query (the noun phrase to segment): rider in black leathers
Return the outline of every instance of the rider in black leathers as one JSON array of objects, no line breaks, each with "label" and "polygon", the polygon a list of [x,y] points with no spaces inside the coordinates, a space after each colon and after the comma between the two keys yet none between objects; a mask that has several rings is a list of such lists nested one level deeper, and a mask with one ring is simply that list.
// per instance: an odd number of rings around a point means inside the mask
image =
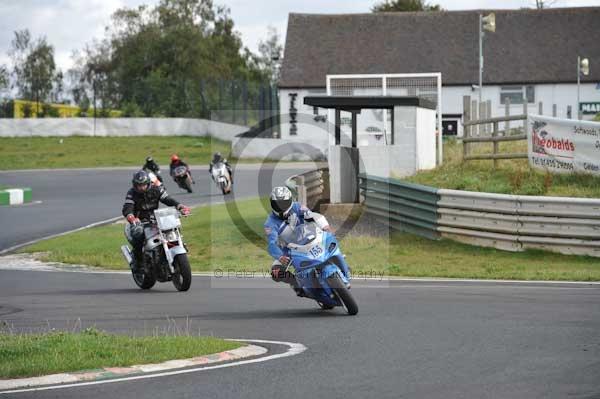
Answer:
[{"label": "rider in black leathers", "polygon": [[161,202],[168,206],[174,206],[185,215],[190,214],[190,208],[180,203],[172,197],[170,197],[163,186],[153,186],[146,171],[140,170],[134,174],[132,181],[132,187],[128,190],[125,201],[122,208],[122,213],[129,223],[127,237],[134,249],[134,267],[139,269],[142,265],[142,250],[144,242],[144,236],[143,223],[147,223],[154,222],[154,216],[153,211],[159,207],[159,203]]},{"label": "rider in black leathers", "polygon": [[145,163],[142,168],[144,170],[153,172],[161,183],[163,183],[163,179],[161,175],[160,174],[160,166],[155,162],[151,156],[148,156],[145,161]]}]

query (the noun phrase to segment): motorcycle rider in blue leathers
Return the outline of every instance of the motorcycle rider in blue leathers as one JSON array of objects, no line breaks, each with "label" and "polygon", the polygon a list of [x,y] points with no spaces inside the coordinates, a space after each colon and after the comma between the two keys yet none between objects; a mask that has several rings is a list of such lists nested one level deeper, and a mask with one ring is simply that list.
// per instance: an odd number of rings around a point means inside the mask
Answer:
[{"label": "motorcycle rider in blue leathers", "polygon": [[[298,202],[293,201],[291,191],[286,187],[282,186],[273,188],[270,197],[272,212],[267,218],[264,224],[264,228],[268,244],[268,252],[275,260],[272,265],[271,270],[271,275],[274,281],[279,282],[284,282],[290,284],[298,296],[303,296],[303,290],[298,287],[294,275],[286,270],[290,260],[289,253],[285,242],[282,242],[279,236],[287,226],[290,216],[295,215],[297,220],[297,224],[301,224],[307,221],[315,221],[320,228],[325,231],[331,231],[325,217],[304,207]],[[348,266],[342,261],[343,265],[339,265],[343,273],[347,276],[349,275]]]}]

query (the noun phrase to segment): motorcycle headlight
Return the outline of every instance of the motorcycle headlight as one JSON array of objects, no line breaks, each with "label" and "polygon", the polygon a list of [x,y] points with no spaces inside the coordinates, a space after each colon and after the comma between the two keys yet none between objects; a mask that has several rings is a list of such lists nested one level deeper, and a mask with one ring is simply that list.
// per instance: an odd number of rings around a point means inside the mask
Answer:
[{"label": "motorcycle headlight", "polygon": [[174,230],[172,230],[165,233],[165,239],[170,242],[173,241],[178,241],[178,235],[176,231]]}]

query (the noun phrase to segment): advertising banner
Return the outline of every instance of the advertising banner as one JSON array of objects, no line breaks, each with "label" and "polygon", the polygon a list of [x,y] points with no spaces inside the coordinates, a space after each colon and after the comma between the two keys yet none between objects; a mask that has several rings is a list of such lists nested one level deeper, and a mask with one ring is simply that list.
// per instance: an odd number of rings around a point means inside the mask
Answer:
[{"label": "advertising banner", "polygon": [[528,128],[528,156],[530,165],[535,168],[561,173],[591,173],[600,175],[600,123],[556,118],[536,115],[529,115],[527,124]]}]

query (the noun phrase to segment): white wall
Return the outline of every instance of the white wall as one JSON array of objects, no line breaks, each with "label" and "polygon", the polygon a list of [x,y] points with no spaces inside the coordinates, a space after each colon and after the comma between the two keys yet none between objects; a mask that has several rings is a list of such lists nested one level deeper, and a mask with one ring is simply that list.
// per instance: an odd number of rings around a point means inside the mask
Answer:
[{"label": "white wall", "polygon": [[94,118],[45,118],[7,119],[1,118],[0,123],[0,137],[54,136],[124,136],[157,135],[164,136],[175,135],[205,136],[209,135],[223,140],[230,141],[238,134],[248,131],[248,127],[201,119],[181,118],[97,118],[94,122]]}]

